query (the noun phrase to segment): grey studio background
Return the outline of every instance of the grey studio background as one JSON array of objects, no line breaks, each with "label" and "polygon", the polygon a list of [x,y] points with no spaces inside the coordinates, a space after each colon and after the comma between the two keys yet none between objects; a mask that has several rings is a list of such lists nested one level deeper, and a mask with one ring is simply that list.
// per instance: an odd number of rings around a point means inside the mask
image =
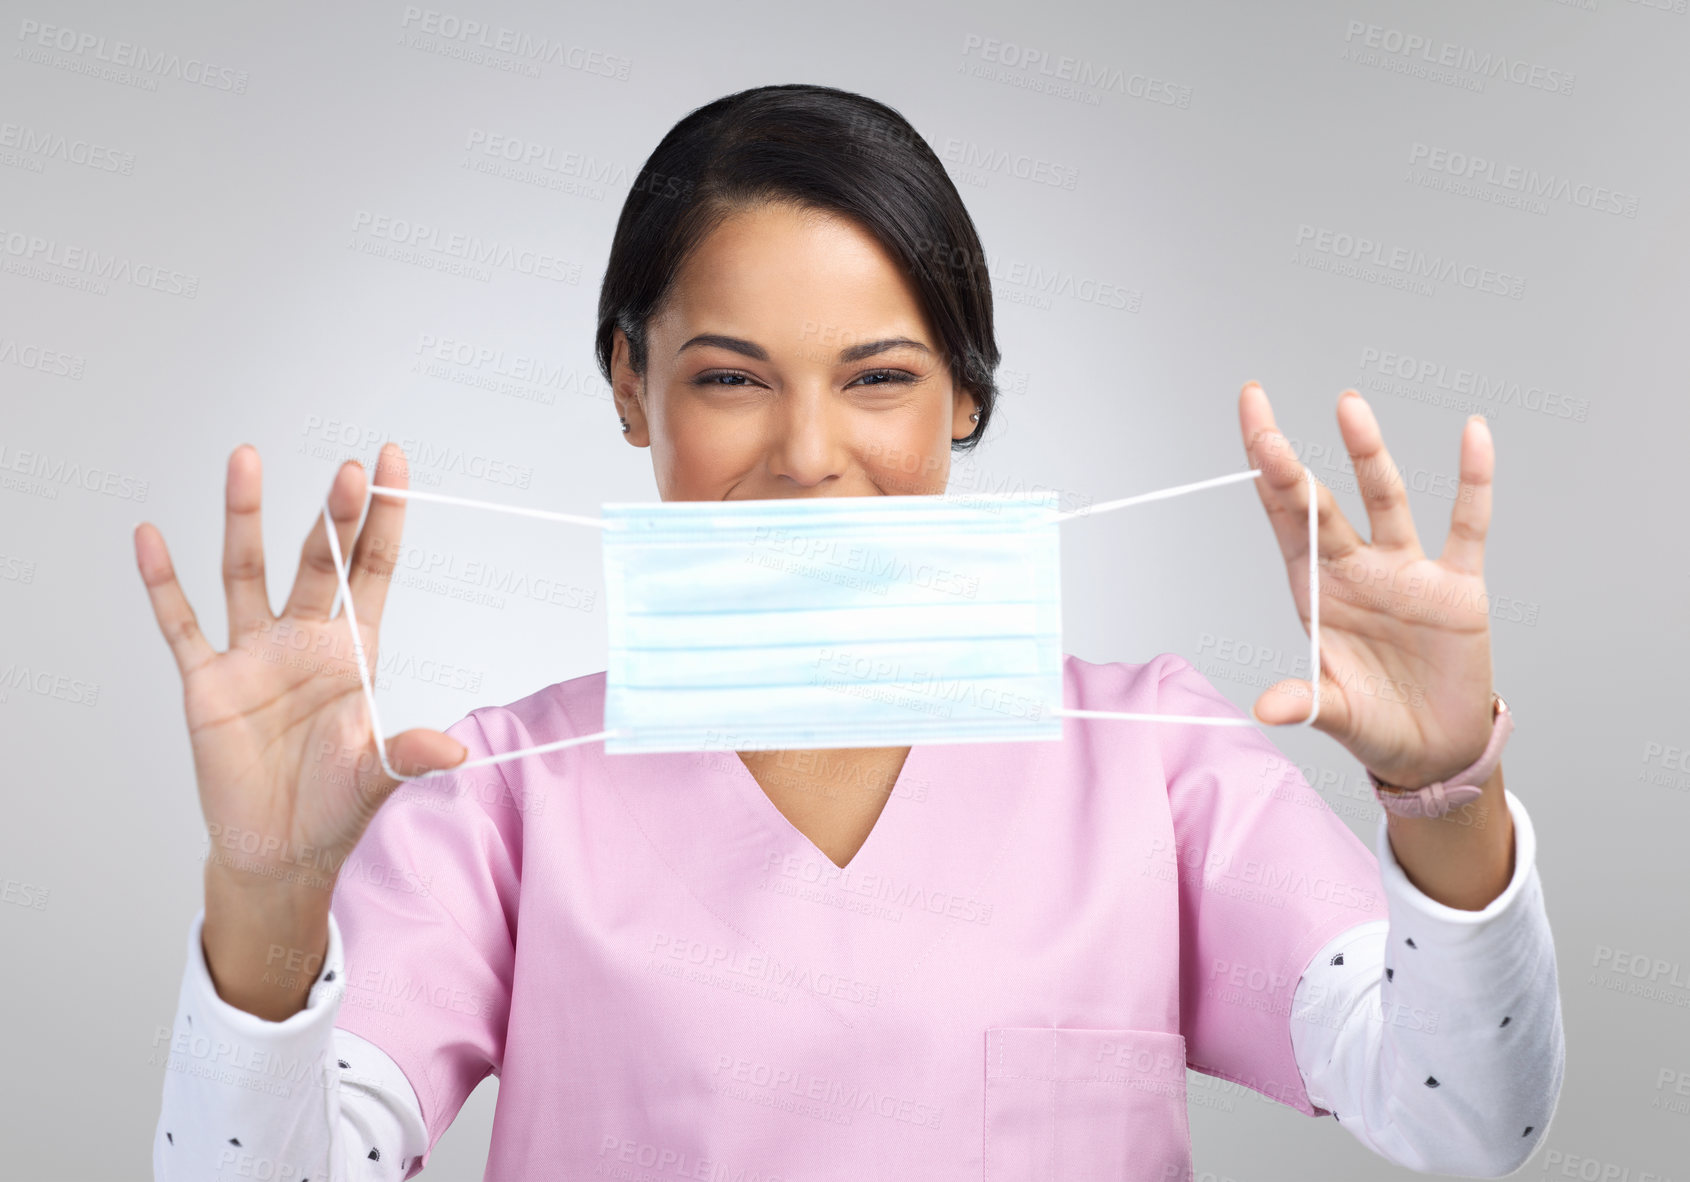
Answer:
[{"label": "grey studio background", "polygon": [[[864,92],[901,110],[947,162],[991,256],[1005,394],[991,436],[954,474],[952,489],[1059,488],[1069,508],[1244,469],[1235,400],[1246,379],[1262,380],[1288,437],[1366,533],[1334,414],[1338,392],[1356,385],[1376,407],[1429,553],[1443,548],[1465,415],[1487,414],[1499,453],[1488,563],[1497,686],[1518,715],[1506,783],[1531,808],[1559,957],[1570,1061],[1560,1105],[1530,1177],[1690,1178],[1690,939],[1684,847],[1690,811],[1683,449],[1690,432],[1681,355],[1690,304],[1690,84],[1686,0],[1045,5],[559,5],[540,2],[246,6],[33,2],[0,5],[0,720],[7,770],[0,844],[6,1043],[0,1126],[5,1179],[144,1178],[205,844],[176,673],[135,570],[130,533],[141,519],[160,526],[205,631],[221,649],[223,466],[242,441],[261,451],[272,603],[279,606],[336,463],[403,441],[416,488],[570,512],[656,496],[648,453],[625,446],[590,352],[597,292],[619,206],[643,158],[686,111],[731,91],[770,82],[817,81]],[[598,535],[589,529],[417,503],[383,628],[381,700],[389,730],[432,726],[605,666]],[[1064,527],[1065,648],[1096,662],[1184,654],[1242,708],[1308,653],[1279,554],[1253,488],[1237,484]],[[1329,1120],[1310,1120],[1249,1090],[1192,1074],[1189,1117],[1199,1177],[1240,1182],[1406,1177]],[[1326,736],[1290,728],[1273,738],[1370,845],[1378,814],[1360,765]],[[480,1178],[497,1096],[489,1078],[445,1134],[427,1177]],[[393,241],[397,222],[512,246],[514,262],[463,267],[445,250]]]}]

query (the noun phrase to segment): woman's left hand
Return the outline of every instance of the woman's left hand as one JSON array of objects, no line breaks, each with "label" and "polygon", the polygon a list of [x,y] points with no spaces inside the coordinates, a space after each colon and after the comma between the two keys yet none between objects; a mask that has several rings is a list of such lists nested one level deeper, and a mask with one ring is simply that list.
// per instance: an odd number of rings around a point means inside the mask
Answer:
[{"label": "woman's left hand", "polygon": [[[1445,779],[1476,761],[1492,732],[1492,671],[1487,597],[1482,578],[1484,544],[1490,517],[1494,447],[1483,416],[1470,417],[1460,439],[1459,478],[1448,538],[1438,559],[1428,559],[1417,537],[1401,474],[1391,460],[1371,408],[1357,392],[1341,393],[1336,414],[1371,526],[1372,540],[1363,539],[1341,513],[1329,488],[1318,480],[1317,527],[1320,580],[1320,700],[1314,727],[1329,734],[1385,782],[1408,789]],[[1239,397],[1240,424],[1252,467],[1262,470],[1255,483],[1280,545],[1304,629],[1309,627],[1307,485],[1302,464],[1276,425],[1267,396],[1257,383],[1249,383]],[[1311,687],[1307,680],[1286,679],[1265,690],[1252,707],[1258,720],[1270,725],[1300,722],[1309,714]]]}]

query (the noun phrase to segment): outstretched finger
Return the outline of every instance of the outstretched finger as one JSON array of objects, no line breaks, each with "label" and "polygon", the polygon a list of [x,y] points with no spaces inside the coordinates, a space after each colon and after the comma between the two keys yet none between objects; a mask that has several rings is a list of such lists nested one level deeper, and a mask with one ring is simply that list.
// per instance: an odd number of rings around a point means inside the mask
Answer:
[{"label": "outstretched finger", "polygon": [[1369,518],[1372,545],[1383,548],[1419,550],[1419,543],[1402,476],[1385,446],[1379,424],[1370,406],[1360,394],[1351,388],[1340,395],[1337,412],[1340,429],[1356,475],[1357,487]]},{"label": "outstretched finger", "polygon": [[[324,523],[324,516],[320,508],[302,549],[298,573],[283,615],[297,619],[327,620],[340,584]],[[354,532],[363,509],[365,486],[363,468],[357,461],[347,460],[337,471],[327,499],[330,514],[334,520],[340,552],[343,556],[351,546]]]},{"label": "outstretched finger", "polygon": [[[1305,470],[1285,436],[1277,429],[1267,397],[1259,385],[1247,383],[1240,395],[1240,422],[1252,466],[1263,473],[1254,482],[1288,566],[1306,555],[1309,547],[1308,514],[1308,482]],[[1341,513],[1329,488],[1317,480],[1317,542],[1321,558],[1337,558],[1365,543]]]},{"label": "outstretched finger", "polygon": [[408,488],[408,465],[402,448],[397,443],[387,442],[378,456],[369,509],[352,556],[349,584],[358,621],[373,628],[378,625],[398,555],[405,513],[406,499],[373,494],[376,488]]},{"label": "outstretched finger", "polygon": [[216,656],[216,652],[200,630],[196,616],[178,582],[168,551],[161,534],[151,523],[144,522],[135,527],[134,540],[136,560],[159,626],[174,655],[179,671],[184,678]]},{"label": "outstretched finger", "polygon": [[1492,482],[1494,471],[1494,443],[1484,416],[1476,414],[1470,417],[1461,437],[1459,490],[1452,512],[1450,532],[1439,561],[1455,571],[1482,576],[1485,541],[1491,516]]},{"label": "outstretched finger", "polygon": [[265,568],[260,519],[262,471],[259,456],[255,448],[243,444],[231,454],[227,468],[225,499],[225,538],[222,574],[226,595],[230,647],[234,647],[242,636],[269,623],[272,618],[265,582]]}]

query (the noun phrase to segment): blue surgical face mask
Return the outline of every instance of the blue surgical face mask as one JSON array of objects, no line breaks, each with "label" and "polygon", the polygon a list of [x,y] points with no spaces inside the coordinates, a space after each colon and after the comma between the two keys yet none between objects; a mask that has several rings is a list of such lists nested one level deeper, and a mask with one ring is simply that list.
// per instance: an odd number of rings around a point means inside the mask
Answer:
[{"label": "blue surgical face mask", "polygon": [[960,500],[923,495],[604,505],[604,562],[610,640],[604,720],[607,752],[695,750],[727,742],[737,749],[846,747],[1010,739],[1060,739],[1062,654],[1056,493]]},{"label": "blue surgical face mask", "polygon": [[[1174,716],[1069,709],[1062,702],[1059,522],[1261,475],[1249,471],[1059,513],[1054,492],[992,496],[887,496],[705,502],[610,503],[600,519],[514,507],[425,492],[371,487],[371,494],[440,501],[602,527],[609,633],[603,730],[468,762],[436,775],[602,739],[607,753],[853,747],[1061,738],[1064,717],[1254,726],[1250,718]],[[389,776],[404,780],[389,765],[333,524],[327,528],[380,757]],[[1317,569],[1310,568],[1311,669],[1319,669]],[[1316,489],[1308,472],[1310,549],[1314,553]],[[1316,696],[1305,726],[1319,713]]]}]

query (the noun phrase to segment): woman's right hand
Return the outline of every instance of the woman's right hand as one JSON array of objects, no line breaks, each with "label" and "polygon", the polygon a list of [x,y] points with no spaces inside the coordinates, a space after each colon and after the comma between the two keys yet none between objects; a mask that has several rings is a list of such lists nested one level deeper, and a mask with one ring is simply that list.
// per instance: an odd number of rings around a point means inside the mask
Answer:
[{"label": "woman's right hand", "polygon": [[[220,653],[206,639],[176,577],[163,537],[149,522],[137,526],[134,537],[137,564],[183,680],[185,710],[202,808],[210,836],[205,872],[206,916],[202,936],[209,968],[223,1000],[274,1021],[300,1010],[326,950],[328,905],[338,870],[398,781],[385,773],[376,751],[345,611],[329,616],[339,586],[321,510],[304,544],[295,584],[279,616],[272,612],[267,592],[260,525],[261,469],[257,451],[245,444],[232,452],[227,469],[223,579],[228,605],[229,645]],[[328,497],[368,666],[374,679],[380,616],[399,547],[405,501],[373,496],[362,532],[356,532],[366,492],[364,467],[349,459],[336,473]],[[454,766],[467,755],[463,745],[439,731],[417,728],[392,737],[385,743],[389,765],[404,775]],[[377,458],[377,485],[407,487],[403,449],[389,442]]]}]

